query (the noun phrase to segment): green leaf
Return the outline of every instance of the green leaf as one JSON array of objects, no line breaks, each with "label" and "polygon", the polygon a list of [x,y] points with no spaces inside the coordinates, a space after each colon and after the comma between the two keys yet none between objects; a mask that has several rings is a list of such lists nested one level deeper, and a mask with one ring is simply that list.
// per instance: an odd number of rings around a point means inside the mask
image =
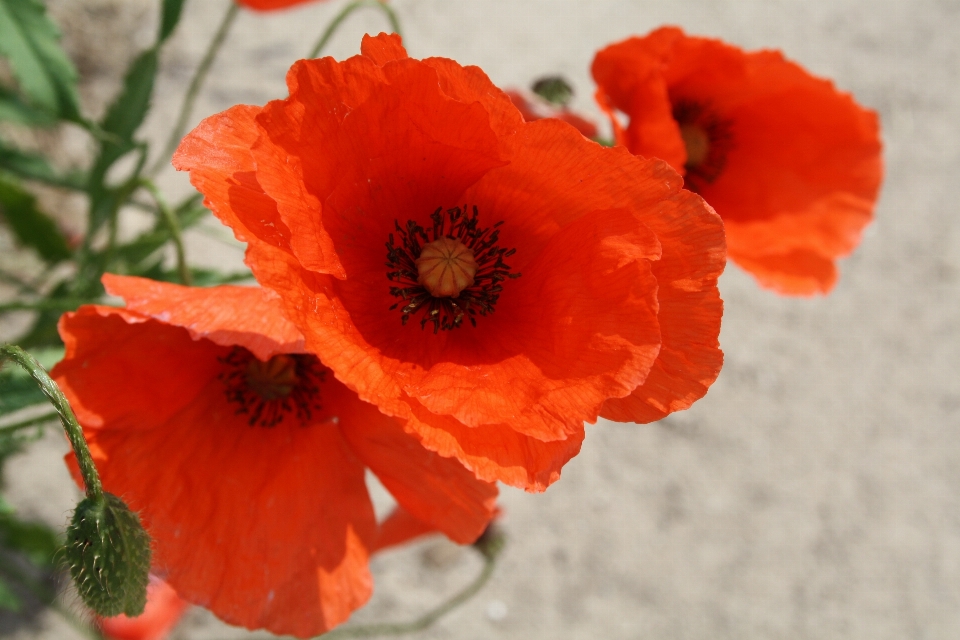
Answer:
[{"label": "green leaf", "polygon": [[33,565],[43,568],[53,567],[55,557],[61,545],[58,535],[49,527],[40,523],[25,522],[9,515],[0,516],[0,543],[4,547],[23,553]]},{"label": "green leaf", "polygon": [[37,208],[35,197],[11,181],[0,178],[0,212],[21,244],[35,249],[47,262],[55,263],[70,257],[72,253],[64,237],[52,219]]},{"label": "green leaf", "polygon": [[88,189],[91,200],[91,216],[89,233],[95,233],[109,217],[112,211],[118,204],[114,191],[105,185],[105,177],[111,166],[121,157],[137,147],[132,137],[143,121],[149,109],[158,63],[158,54],[154,47],[140,54],[127,71],[122,92],[110,107],[100,126],[103,131],[114,136],[116,140],[102,140],[100,153],[90,174]]},{"label": "green leaf", "polygon": [[35,108],[22,100],[16,92],[6,87],[0,86],[0,121],[7,121],[23,125],[39,127],[51,126],[57,122],[56,118],[47,111]]},{"label": "green leaf", "polygon": [[61,174],[52,168],[45,158],[37,154],[24,151],[0,141],[0,169],[24,179],[34,180],[55,186],[78,190],[84,190],[86,179],[82,172],[73,172],[66,174]]},{"label": "green leaf", "polygon": [[12,68],[22,90],[34,104],[69,120],[80,120],[76,70],[59,45],[59,31],[46,15],[44,5],[37,0],[0,0],[0,53],[9,58]]},{"label": "green leaf", "polygon": [[20,599],[16,594],[8,583],[4,579],[0,578],[0,610],[5,610],[13,612],[17,612],[21,610],[22,603]]},{"label": "green leaf", "polygon": [[158,38],[158,43],[164,42],[173,32],[179,21],[185,0],[164,0],[161,9],[161,23]]}]

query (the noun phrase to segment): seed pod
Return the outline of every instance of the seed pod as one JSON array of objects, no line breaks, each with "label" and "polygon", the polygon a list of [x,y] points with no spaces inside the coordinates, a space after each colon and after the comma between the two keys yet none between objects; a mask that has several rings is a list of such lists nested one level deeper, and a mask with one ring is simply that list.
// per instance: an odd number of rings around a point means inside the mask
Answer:
[{"label": "seed pod", "polygon": [[131,617],[141,614],[145,608],[150,560],[150,541],[136,513],[132,512],[121,499],[108,492],[99,497],[87,497],[78,504],[67,532],[65,555],[73,579],[84,603],[100,616],[109,617],[124,614]]}]

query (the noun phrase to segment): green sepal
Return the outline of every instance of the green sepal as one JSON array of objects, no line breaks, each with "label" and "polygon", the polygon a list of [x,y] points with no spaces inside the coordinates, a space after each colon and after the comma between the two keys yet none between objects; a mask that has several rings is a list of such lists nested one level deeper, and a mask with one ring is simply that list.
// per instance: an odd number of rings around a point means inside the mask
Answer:
[{"label": "green sepal", "polygon": [[84,603],[100,616],[108,617],[124,614],[131,617],[141,614],[145,608],[150,565],[150,540],[138,517],[120,498],[105,492],[101,497],[88,497],[79,503],[67,532],[65,555],[73,580]]}]

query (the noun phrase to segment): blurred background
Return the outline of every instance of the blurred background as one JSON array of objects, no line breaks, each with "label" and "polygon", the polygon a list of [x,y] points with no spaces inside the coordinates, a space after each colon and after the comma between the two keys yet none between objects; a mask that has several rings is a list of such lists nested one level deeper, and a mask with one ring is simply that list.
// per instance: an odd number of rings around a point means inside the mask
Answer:
[{"label": "blurred background", "polygon": [[[874,222],[853,256],[841,262],[841,282],[828,297],[790,300],[761,289],[733,264],[720,280],[725,310],[721,340],[727,363],[710,393],[690,410],[648,426],[605,423],[589,426],[582,453],[564,468],[563,478],[542,496],[502,489],[508,545],[493,579],[479,596],[416,637],[442,639],[744,639],[946,639],[960,636],[960,363],[960,226],[960,39],[960,4],[949,0],[589,0],[393,0],[412,57],[442,56],[480,67],[502,88],[526,88],[540,76],[562,74],[577,90],[571,107],[600,123],[588,69],[594,53],[607,44],[670,23],[750,49],[775,48],[881,113],[887,175]],[[261,104],[286,95],[283,75],[294,60],[305,55],[344,0],[328,0],[265,15],[242,11],[201,94],[191,123],[237,103]],[[156,0],[48,0],[49,13],[63,31],[63,47],[79,69],[83,113],[99,117],[117,92],[129,61],[153,42],[157,17]],[[425,610],[470,580],[480,565],[475,555],[436,538],[373,559],[376,595],[355,620],[403,620]],[[168,134],[193,71],[228,5],[223,0],[188,0],[182,21],[163,52],[152,110],[140,134],[160,147]],[[21,515],[64,527],[78,496],[61,460],[68,445],[53,428],[42,440],[6,464],[7,497]],[[231,272],[242,269],[242,247],[211,217],[186,233],[187,260]],[[0,632],[13,638],[71,639],[81,637],[53,612],[0,613]],[[57,128],[25,140],[68,166],[89,162],[88,136],[70,128]],[[351,15],[325,51],[340,59],[357,53],[361,35],[388,29],[382,14],[368,10]],[[39,198],[65,229],[83,233],[84,201],[53,189],[42,189]],[[174,638],[244,638],[246,633],[221,624],[204,610],[192,609]],[[0,230],[0,267],[31,270],[34,259]],[[192,192],[186,176],[170,169],[158,175],[158,185],[175,201]],[[32,322],[29,311],[0,316],[0,341],[15,340]],[[122,234],[139,231],[134,211]],[[14,291],[0,284],[0,298],[9,300]]]}]

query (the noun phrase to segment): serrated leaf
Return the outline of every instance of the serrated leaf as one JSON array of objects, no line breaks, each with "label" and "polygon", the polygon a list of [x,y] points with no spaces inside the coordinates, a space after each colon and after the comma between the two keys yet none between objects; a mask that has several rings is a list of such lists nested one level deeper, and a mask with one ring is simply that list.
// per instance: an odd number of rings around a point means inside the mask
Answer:
[{"label": "serrated leaf", "polygon": [[131,65],[126,74],[122,91],[110,107],[100,126],[103,131],[114,135],[116,140],[102,140],[100,152],[90,176],[88,190],[91,200],[91,216],[89,233],[95,233],[107,219],[116,203],[114,192],[105,185],[105,178],[111,166],[124,155],[136,147],[132,137],[143,121],[149,109],[158,65],[158,54],[154,47],[140,54]]},{"label": "serrated leaf", "polygon": [[6,87],[0,86],[0,121],[6,121],[29,126],[42,127],[51,126],[57,122],[56,118],[46,110],[38,109],[28,104],[15,92]]},{"label": "serrated leaf", "polygon": [[79,171],[62,174],[57,171],[48,163],[46,159],[38,154],[24,151],[0,141],[0,171],[4,171],[24,179],[34,180],[55,186],[79,190],[84,188],[87,178]]},{"label": "serrated leaf", "polygon": [[20,599],[13,590],[11,586],[2,578],[0,578],[0,610],[5,610],[13,612],[19,612],[22,606],[22,603]]},{"label": "serrated leaf", "polygon": [[20,243],[36,250],[47,262],[55,263],[70,257],[72,253],[64,237],[52,219],[39,209],[34,196],[11,181],[0,178],[0,214],[7,223]]},{"label": "serrated leaf", "polygon": [[160,30],[158,36],[158,42],[162,43],[172,34],[179,21],[185,0],[164,0],[161,9],[161,21]]},{"label": "serrated leaf", "polygon": [[68,120],[80,119],[76,69],[59,45],[60,32],[46,15],[44,5],[37,0],[0,0],[0,53],[8,58],[21,89],[33,103]]}]

